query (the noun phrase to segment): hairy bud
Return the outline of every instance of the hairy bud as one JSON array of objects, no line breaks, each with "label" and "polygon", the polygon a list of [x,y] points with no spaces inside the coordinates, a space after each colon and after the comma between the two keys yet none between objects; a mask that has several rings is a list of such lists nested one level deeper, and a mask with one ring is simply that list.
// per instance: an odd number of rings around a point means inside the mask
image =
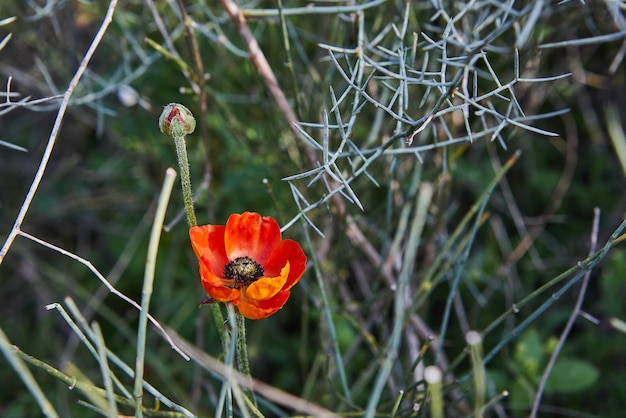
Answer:
[{"label": "hairy bud", "polygon": [[196,126],[196,121],[193,115],[189,109],[182,105],[177,103],[170,103],[164,107],[163,111],[159,118],[159,127],[164,134],[174,137],[181,137],[193,133]]}]

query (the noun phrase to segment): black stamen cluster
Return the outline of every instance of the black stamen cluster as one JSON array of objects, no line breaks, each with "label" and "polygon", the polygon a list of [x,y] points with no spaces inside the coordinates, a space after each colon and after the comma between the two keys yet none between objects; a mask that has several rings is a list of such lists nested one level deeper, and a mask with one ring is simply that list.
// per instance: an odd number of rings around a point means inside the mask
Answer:
[{"label": "black stamen cluster", "polygon": [[228,263],[224,268],[223,274],[225,278],[232,279],[234,282],[231,287],[236,288],[240,288],[249,285],[263,276],[264,272],[263,268],[255,261],[249,257],[245,256],[243,257],[239,257]]}]

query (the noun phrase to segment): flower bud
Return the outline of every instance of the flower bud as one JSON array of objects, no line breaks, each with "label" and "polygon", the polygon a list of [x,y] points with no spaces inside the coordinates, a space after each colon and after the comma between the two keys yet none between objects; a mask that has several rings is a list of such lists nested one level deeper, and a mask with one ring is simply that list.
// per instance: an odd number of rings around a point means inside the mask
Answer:
[{"label": "flower bud", "polygon": [[159,127],[164,134],[174,137],[182,137],[194,132],[196,125],[196,121],[193,115],[189,109],[182,105],[177,103],[170,103],[164,107],[163,111],[159,118]]}]

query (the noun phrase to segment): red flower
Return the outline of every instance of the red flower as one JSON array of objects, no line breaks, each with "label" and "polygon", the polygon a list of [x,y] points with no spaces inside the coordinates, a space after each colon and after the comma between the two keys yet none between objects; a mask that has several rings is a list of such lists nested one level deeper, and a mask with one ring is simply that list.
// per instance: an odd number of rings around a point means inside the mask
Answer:
[{"label": "red flower", "polygon": [[211,298],[217,301],[233,303],[244,317],[251,319],[262,319],[275,313],[284,305],[290,294],[290,290],[300,279],[305,271],[306,257],[299,244],[292,240],[282,240],[280,229],[276,220],[271,217],[262,217],[257,213],[231,214],[225,226],[219,225],[194,226],[190,230],[190,237],[193,249],[199,260],[201,281],[204,288]]}]

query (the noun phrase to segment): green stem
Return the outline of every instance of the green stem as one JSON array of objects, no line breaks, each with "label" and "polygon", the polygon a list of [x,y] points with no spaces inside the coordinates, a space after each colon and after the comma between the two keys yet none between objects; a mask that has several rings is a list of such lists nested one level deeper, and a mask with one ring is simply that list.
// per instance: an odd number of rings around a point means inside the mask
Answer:
[{"label": "green stem", "polygon": [[[238,367],[239,371],[249,379],[250,379],[250,370],[247,349],[245,326],[245,318],[240,313],[236,313],[236,344]],[[252,391],[248,389],[244,389],[247,395],[256,408],[257,405],[255,397]]]},{"label": "green stem", "polygon": [[137,337],[137,347],[135,371],[134,390],[133,394],[136,400],[135,417],[140,418],[143,416],[142,406],[143,394],[143,381],[146,339],[147,325],[147,317],[153,288],[159,242],[169,200],[176,176],[175,170],[168,167],[159,199],[157,209],[151,231],[144,275],[144,280],[142,290],[141,309],[140,313]]},{"label": "green stem", "polygon": [[[92,324],[93,332],[94,330],[95,341],[98,353],[98,362],[100,365],[104,386],[106,392],[107,406],[107,415],[116,417],[119,415],[117,405],[114,396],[114,392],[111,369],[108,363],[107,354],[107,350],[101,329],[98,323],[94,321]],[[138,417],[141,418],[141,410]]]},{"label": "green stem", "polygon": [[486,386],[486,380],[485,369],[483,364],[482,347],[482,337],[479,332],[474,331],[470,331],[466,333],[465,339],[469,347],[472,370],[472,374],[474,397],[474,417],[477,418],[484,416],[484,409]]},{"label": "green stem", "polygon": [[[172,135],[175,144],[179,167],[184,204],[189,227],[198,226],[193,204],[193,197],[190,176],[190,171],[185,139],[185,135]],[[224,318],[222,313],[218,304],[212,302],[211,307],[212,313],[225,351],[228,346],[229,337],[224,325]]]},{"label": "green stem", "polygon": [[226,352],[230,343],[230,338],[229,334],[224,325],[225,322],[223,314],[219,304],[215,302],[210,303],[210,307],[216,328],[218,331],[222,344],[223,351]]},{"label": "green stem", "polygon": [[59,416],[51,402],[47,398],[45,393],[41,388],[28,368],[24,363],[23,360],[29,361],[31,358],[28,356],[24,356],[20,349],[16,346],[11,344],[4,331],[0,327],[0,351],[4,354],[8,361],[13,367],[35,399],[43,415],[49,418],[58,418]]},{"label": "green stem", "polygon": [[[28,355],[15,345],[11,345],[6,339],[0,339],[0,349],[8,348],[13,356],[17,357],[19,361],[24,361],[45,372],[68,386],[70,390],[74,389],[78,389],[88,397],[91,396],[103,399],[108,395],[106,390],[91,383],[78,378],[74,375],[69,374],[57,369],[45,362],[35,357]],[[142,407],[143,411],[146,415],[160,417],[182,418],[191,416],[191,412],[161,411],[156,412],[152,409]],[[135,400],[113,393],[116,403],[130,407],[135,405]],[[56,415],[50,403],[50,407],[42,408],[42,412],[48,417]],[[6,337],[0,328],[0,338]]]},{"label": "green stem", "polygon": [[188,223],[190,227],[196,226],[197,222],[193,206],[193,199],[191,186],[189,164],[187,156],[186,145],[184,136],[174,136],[174,138],[181,178],[181,183],[184,202]]},{"label": "green stem", "polygon": [[[189,110],[184,106],[172,103],[166,107],[159,120],[159,125],[162,132],[170,136],[174,139],[178,160],[184,204],[189,228],[197,226],[197,220],[195,214],[193,203],[193,197],[191,185],[189,164],[186,147],[185,137],[184,133],[191,134],[195,128],[195,120]],[[211,308],[214,320],[220,336],[224,353],[228,348],[230,339],[227,331],[224,326],[224,318],[220,306],[216,303],[211,303]],[[245,350],[245,330],[243,340],[241,343]],[[247,352],[244,351],[245,355],[245,362],[247,366]],[[245,374],[249,375],[249,369]],[[238,340],[236,344],[240,344]]]},{"label": "green stem", "polygon": [[444,418],[443,386],[442,381],[442,371],[436,366],[430,366],[425,368],[424,373],[424,379],[427,383],[430,394],[430,416],[433,418]]}]

